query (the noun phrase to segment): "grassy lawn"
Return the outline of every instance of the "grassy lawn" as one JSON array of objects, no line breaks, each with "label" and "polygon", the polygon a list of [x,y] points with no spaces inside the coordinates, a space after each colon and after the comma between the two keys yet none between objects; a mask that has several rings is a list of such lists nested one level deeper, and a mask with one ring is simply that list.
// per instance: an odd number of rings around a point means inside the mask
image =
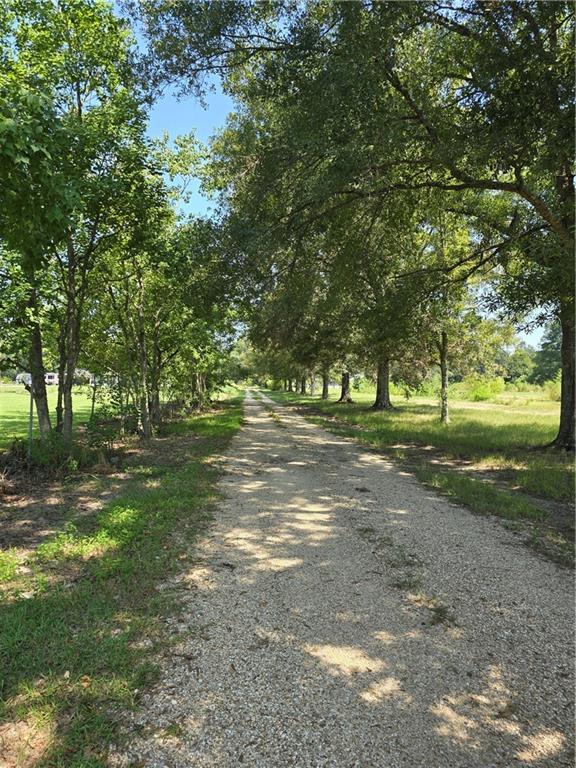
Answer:
[{"label": "grassy lawn", "polygon": [[[154,679],[153,654],[166,646],[164,618],[177,607],[177,592],[156,587],[186,562],[196,538],[210,518],[210,505],[216,500],[215,483],[219,472],[212,459],[221,453],[241,423],[240,398],[219,403],[218,408],[171,426],[158,449],[161,462],[127,467],[129,476],[120,493],[91,516],[72,508],[61,530],[30,551],[6,550],[0,561],[0,576],[3,600],[0,606],[0,692],[3,721],[23,730],[27,751],[37,755],[36,766],[88,768],[105,765],[104,745],[118,735],[115,714],[134,705],[141,689]],[[167,461],[171,444],[178,453],[178,462]],[[18,765],[16,754],[7,763]]]},{"label": "grassy lawn", "polygon": [[[451,404],[451,424],[440,424],[438,404],[432,399],[416,398],[407,401],[399,396],[394,399],[395,409],[387,413],[368,410],[375,395],[371,392],[354,392],[354,404],[340,405],[335,402],[338,392],[332,391],[330,401],[321,401],[318,396],[304,396],[282,392],[268,392],[278,402],[298,403],[312,407],[323,424],[332,430],[358,439],[395,458],[409,462],[420,479],[479,512],[488,512],[514,520],[521,519],[542,522],[549,518],[548,500],[565,503],[574,499],[574,463],[567,454],[537,449],[554,439],[558,423],[559,404],[532,393],[506,393],[493,402],[476,402],[456,401]],[[561,558],[572,552],[571,533],[569,529]]]},{"label": "grassy lawn", "polygon": [[[6,448],[14,437],[25,437],[28,433],[29,406],[30,398],[29,393],[25,390],[23,385],[0,384],[0,449]],[[90,413],[91,403],[87,388],[75,388],[73,404],[76,423],[80,424],[88,420]],[[57,395],[57,388],[53,386],[47,386],[48,399],[51,415],[55,418],[55,411]],[[35,435],[39,434],[36,428],[36,414],[34,410]]]}]

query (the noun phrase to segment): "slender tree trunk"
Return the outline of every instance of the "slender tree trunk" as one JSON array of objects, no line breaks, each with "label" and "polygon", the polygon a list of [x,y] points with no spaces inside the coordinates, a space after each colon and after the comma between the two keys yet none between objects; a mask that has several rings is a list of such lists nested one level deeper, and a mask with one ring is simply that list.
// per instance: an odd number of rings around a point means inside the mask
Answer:
[{"label": "slender tree trunk", "polygon": [[66,365],[62,390],[64,409],[62,427],[62,434],[66,440],[72,440],[73,418],[73,400],[72,391],[74,383],[75,372],[79,354],[79,335],[78,320],[74,308],[72,308],[68,320],[68,334],[66,354]]},{"label": "slender tree trunk", "polygon": [[[121,430],[121,434],[123,437],[126,433],[126,409],[122,384],[120,378],[118,378],[117,383],[117,394],[118,404],[120,415]],[[129,395],[127,395],[126,400],[126,406],[128,403]]]},{"label": "slender tree trunk", "polygon": [[353,401],[350,392],[350,372],[343,372],[341,382],[341,394],[338,403],[352,403]]},{"label": "slender tree trunk", "polygon": [[567,450],[574,450],[575,446],[575,387],[576,383],[575,370],[575,329],[574,306],[573,301],[566,301],[561,303],[560,318],[562,333],[561,358],[562,363],[561,374],[561,394],[560,421],[558,433],[552,445]]},{"label": "slender tree trunk", "polygon": [[316,386],[316,375],[313,371],[310,375],[310,394],[313,395],[315,394]]},{"label": "slender tree trunk", "polygon": [[288,392],[293,392],[293,390],[292,379],[288,379]]},{"label": "slender tree trunk", "polygon": [[304,374],[301,378],[300,385],[300,394],[305,396],[306,392],[306,377]]},{"label": "slender tree trunk", "polygon": [[140,380],[139,410],[140,414],[140,425],[143,439],[147,439],[151,437],[151,426],[149,414],[148,397],[145,378],[141,375]]},{"label": "slender tree trunk", "polygon": [[152,433],[149,409],[148,371],[145,345],[145,341],[143,337],[143,330],[139,334],[139,357],[138,404],[141,432],[144,439],[150,438]]},{"label": "slender tree trunk", "polygon": [[322,392],[321,399],[326,401],[329,397],[329,373],[326,371],[322,371]]},{"label": "slender tree trunk", "polygon": [[137,344],[139,368],[139,378],[138,382],[139,392],[139,405],[140,425],[143,439],[149,439],[152,434],[152,429],[149,410],[149,402],[150,398],[147,341],[145,326],[144,309],[144,290],[143,277],[140,270],[137,275],[137,279],[139,292],[137,308]]},{"label": "slender tree trunk", "polygon": [[152,368],[150,372],[150,417],[153,425],[158,426],[161,422],[160,391],[160,373],[162,365],[162,354],[158,344],[154,344],[154,350],[152,364]]},{"label": "slender tree trunk", "polygon": [[159,389],[157,383],[154,383],[151,388],[150,399],[150,417],[152,422],[155,426],[159,426],[161,422],[161,415],[160,396]]},{"label": "slender tree trunk", "polygon": [[64,379],[62,386],[62,396],[64,408],[62,424],[62,433],[65,439],[69,441],[72,439],[73,415],[72,391],[77,363],[80,351],[80,320],[82,300],[82,288],[78,289],[78,264],[77,255],[73,241],[70,236],[67,245],[67,254],[68,262],[67,269],[66,302],[67,300],[65,335],[65,356]]},{"label": "slender tree trunk", "polygon": [[95,412],[96,398],[98,386],[96,379],[94,376],[92,385],[92,389],[91,408],[90,419],[93,419]]},{"label": "slender tree trunk", "polygon": [[63,426],[63,389],[66,365],[66,337],[67,331],[65,322],[63,322],[60,329],[58,344],[59,359],[58,372],[58,384],[56,412],[56,431],[61,433]]},{"label": "slender tree trunk", "polygon": [[[566,280],[563,286],[565,296],[560,303],[560,320],[562,332],[561,357],[561,396],[560,419],[558,434],[553,442],[553,446],[570,451],[575,451],[575,412],[576,408],[575,395],[576,380],[575,365],[575,314],[574,291],[574,266],[573,261],[574,245],[573,239],[568,243],[565,275]],[[574,179],[571,163],[568,159],[560,169],[556,177],[556,191],[564,204],[565,214],[561,220],[567,233],[574,232],[574,200],[575,196]]]},{"label": "slender tree trunk", "polygon": [[198,373],[197,378],[199,398],[199,403],[201,408],[203,408],[205,404],[206,394],[206,390],[205,373]]},{"label": "slender tree trunk", "polygon": [[[41,437],[46,436],[51,430],[51,423],[48,404],[45,380],[45,372],[43,360],[41,329],[37,322],[33,322],[31,333],[29,356],[29,363],[31,378],[32,393],[36,408],[39,430]],[[32,297],[34,302],[36,297]]]},{"label": "slender tree trunk", "polygon": [[375,410],[389,410],[393,408],[390,398],[389,389],[390,363],[389,357],[385,356],[380,359],[377,366],[377,388],[375,401],[372,407]]},{"label": "slender tree trunk", "polygon": [[447,333],[444,329],[441,333],[441,339],[438,346],[441,377],[441,413],[440,417],[441,423],[446,424],[450,422],[449,414],[448,395],[448,337]]}]

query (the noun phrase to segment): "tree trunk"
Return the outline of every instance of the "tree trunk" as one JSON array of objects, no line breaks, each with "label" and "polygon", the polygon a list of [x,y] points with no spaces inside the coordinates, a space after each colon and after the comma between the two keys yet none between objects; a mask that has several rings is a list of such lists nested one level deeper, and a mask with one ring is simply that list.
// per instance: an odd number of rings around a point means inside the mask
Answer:
[{"label": "tree trunk", "polygon": [[450,420],[449,416],[448,395],[448,339],[447,332],[443,330],[441,334],[441,340],[438,346],[440,358],[441,386],[441,412],[440,419],[442,424],[448,424]]},{"label": "tree trunk", "polygon": [[[576,385],[575,362],[575,320],[573,256],[574,248],[573,240],[568,242],[564,288],[565,293],[560,303],[560,320],[562,332],[561,357],[561,397],[560,420],[558,433],[552,446],[571,451],[575,451],[575,389]],[[567,233],[574,232],[574,178],[570,161],[566,161],[560,169],[556,179],[556,190],[564,205],[565,213],[561,221]]]},{"label": "tree trunk", "polygon": [[313,396],[315,394],[316,384],[316,375],[313,371],[310,375],[310,394]]},{"label": "tree trunk", "polygon": [[288,379],[288,392],[293,392],[293,390],[292,379]]},{"label": "tree trunk", "polygon": [[151,436],[151,426],[148,405],[148,396],[146,391],[145,382],[141,379],[140,383],[141,389],[139,401],[139,405],[140,425],[142,437],[148,440]]},{"label": "tree trunk", "polygon": [[159,391],[157,384],[153,384],[151,388],[149,409],[151,421],[155,426],[159,426],[161,423],[161,415],[160,396]]},{"label": "tree trunk", "polygon": [[96,378],[93,376],[92,388],[91,411],[90,415],[90,419],[93,419],[95,414],[95,410],[97,390],[98,387]]},{"label": "tree trunk", "polygon": [[58,384],[56,412],[56,431],[61,433],[63,426],[63,387],[65,375],[66,361],[66,323],[64,322],[61,326],[59,334],[58,347],[59,356],[58,375]]},{"label": "tree trunk", "polygon": [[321,399],[326,401],[329,397],[329,376],[328,372],[324,371],[322,373],[322,392]]},{"label": "tree trunk", "polygon": [[377,366],[377,388],[375,401],[372,407],[375,410],[389,410],[393,408],[392,404],[390,400],[389,389],[390,363],[389,357],[385,356],[380,359]]},{"label": "tree trunk", "polygon": [[76,315],[75,308],[71,308],[68,320],[68,329],[66,349],[66,363],[64,376],[64,380],[62,384],[62,395],[64,408],[62,426],[62,434],[66,440],[72,440],[73,418],[73,405],[72,390],[74,382],[74,377],[79,354],[79,334],[78,319]]},{"label": "tree trunk", "polygon": [[200,407],[204,407],[205,403],[206,395],[206,390],[205,377],[204,373],[197,373],[198,390]]},{"label": "tree trunk", "polygon": [[566,301],[561,303],[560,318],[562,333],[561,358],[562,362],[561,375],[561,396],[560,421],[558,433],[552,445],[559,448],[573,451],[575,447],[575,386],[576,382],[575,375],[575,330],[574,305],[572,301]]},{"label": "tree trunk", "polygon": [[72,384],[73,380],[67,376],[66,377],[62,392],[63,396],[64,412],[62,426],[62,433],[64,438],[69,441],[72,439],[73,416],[72,393]]},{"label": "tree trunk", "polygon": [[[123,389],[122,384],[120,378],[118,378],[116,384],[117,384],[116,391],[116,395],[120,414],[121,434],[124,437],[126,433],[126,410]],[[129,394],[126,398],[126,405],[128,405]]]},{"label": "tree trunk", "polygon": [[150,402],[149,406],[150,416],[153,425],[158,426],[161,422],[160,389],[160,374],[162,367],[162,354],[158,344],[155,343],[151,369],[150,374]]},{"label": "tree trunk", "polygon": [[150,395],[149,388],[148,347],[145,327],[144,306],[144,286],[142,272],[138,271],[137,276],[138,292],[137,317],[137,330],[136,335],[139,366],[139,377],[138,381],[139,397],[139,413],[141,433],[144,439],[149,439],[152,435],[152,429],[149,410],[149,405]]},{"label": "tree trunk", "polygon": [[352,398],[350,394],[350,372],[343,372],[341,382],[341,394],[338,403],[351,403],[353,402]]},{"label": "tree trunk", "polygon": [[78,263],[77,254],[71,238],[69,237],[67,245],[67,256],[68,260],[67,271],[66,299],[67,303],[65,334],[65,355],[64,380],[62,384],[62,395],[64,410],[62,424],[62,434],[67,441],[72,440],[73,417],[72,394],[75,372],[80,351],[80,324],[81,308],[83,300],[83,289],[78,290]]},{"label": "tree trunk", "polygon": [[301,378],[300,385],[300,394],[305,396],[306,392],[306,377],[304,374]]},{"label": "tree trunk", "polygon": [[139,334],[139,354],[138,405],[141,435],[145,439],[151,438],[152,430],[150,418],[149,407],[148,371],[145,342],[142,330]]},{"label": "tree trunk", "polygon": [[31,378],[32,393],[36,408],[40,435],[44,438],[51,430],[51,424],[47,396],[45,380],[45,371],[43,361],[41,329],[38,323],[34,322],[32,326],[29,356],[29,363]]}]

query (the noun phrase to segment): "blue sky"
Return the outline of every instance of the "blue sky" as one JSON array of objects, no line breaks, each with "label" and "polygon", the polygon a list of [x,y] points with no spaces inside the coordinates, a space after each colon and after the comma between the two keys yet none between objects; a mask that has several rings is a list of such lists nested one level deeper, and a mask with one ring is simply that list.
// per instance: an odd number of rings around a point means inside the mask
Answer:
[{"label": "blue sky", "polygon": [[[173,138],[193,131],[199,140],[205,144],[225,124],[227,115],[233,108],[233,101],[215,83],[214,90],[206,95],[206,107],[202,106],[197,99],[191,96],[178,98],[173,89],[168,90],[154,105],[150,112],[148,131],[149,137],[160,138],[165,131]],[[188,187],[189,201],[181,207],[184,211],[199,215],[210,214],[210,201],[200,193],[198,181],[193,181]]]}]

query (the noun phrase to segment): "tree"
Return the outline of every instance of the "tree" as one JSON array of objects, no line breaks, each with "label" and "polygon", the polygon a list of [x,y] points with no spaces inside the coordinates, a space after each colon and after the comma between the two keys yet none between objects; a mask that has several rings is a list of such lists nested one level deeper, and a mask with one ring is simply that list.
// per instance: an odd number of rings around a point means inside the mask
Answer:
[{"label": "tree", "polygon": [[562,363],[562,335],[560,323],[558,321],[554,321],[547,326],[542,339],[540,349],[535,352],[534,359],[534,368],[530,375],[530,380],[535,383],[542,384],[547,381],[554,380],[561,371]]},{"label": "tree", "polygon": [[[80,350],[83,310],[95,261],[103,243],[114,236],[123,199],[127,191],[126,170],[136,159],[130,149],[143,130],[143,118],[129,67],[129,41],[125,28],[106,3],[88,0],[78,0],[70,4],[34,2],[14,5],[7,36],[11,53],[8,78],[24,93],[36,91],[39,83],[48,95],[43,101],[25,99],[25,106],[37,119],[24,121],[24,129],[50,138],[48,146],[32,141],[33,156],[27,166],[36,179],[45,169],[47,180],[32,186],[32,193],[12,194],[12,202],[21,200],[30,209],[34,202],[41,213],[25,217],[22,210],[15,212],[7,226],[7,242],[21,253],[31,287],[30,302],[39,305],[37,270],[53,271],[58,280],[55,288],[63,298],[60,319],[60,351],[57,426],[68,440],[72,437],[72,387]],[[43,366],[40,356],[42,344],[40,329],[38,323],[31,325],[31,362],[34,391],[43,377]],[[39,420],[49,426],[49,417],[39,411]],[[21,143],[27,131],[18,130],[16,135]]]},{"label": "tree", "polygon": [[[512,247],[526,270],[540,270],[545,277],[544,306],[557,302],[563,330],[563,393],[557,445],[574,445],[573,186],[570,151],[573,144],[571,51],[570,26],[574,11],[569,3],[461,2],[432,1],[420,3],[344,3],[300,5],[287,3],[217,7],[187,2],[146,8],[156,55],[170,77],[179,76],[187,87],[200,88],[205,71],[218,71],[242,106],[236,121],[237,151],[228,158],[254,180],[254,197],[266,211],[272,198],[283,206],[279,220],[301,235],[311,223],[349,207],[365,208],[367,201],[381,200],[386,205],[394,191],[435,190],[443,192],[446,206],[471,219],[489,241],[469,256],[469,265],[507,260]],[[511,211],[506,218],[487,216],[495,201]],[[532,246],[538,240],[546,241],[547,249]]]}]

